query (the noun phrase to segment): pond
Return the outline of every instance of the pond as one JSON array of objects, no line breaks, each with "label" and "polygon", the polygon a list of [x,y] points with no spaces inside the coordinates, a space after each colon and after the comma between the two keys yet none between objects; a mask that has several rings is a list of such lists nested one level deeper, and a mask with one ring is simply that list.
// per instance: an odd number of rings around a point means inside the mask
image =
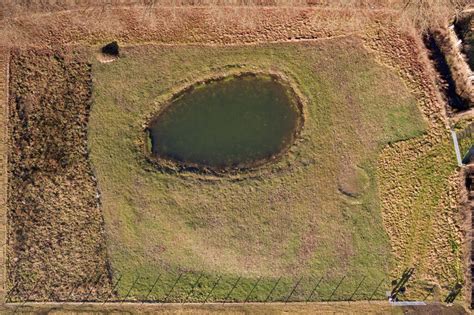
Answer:
[{"label": "pond", "polygon": [[214,169],[243,168],[259,165],[274,159],[284,153],[292,144],[302,123],[301,107],[295,93],[290,87],[275,76],[246,74],[198,84],[175,97],[149,124],[149,131],[152,155],[160,159],[170,160],[189,167],[202,167]]}]

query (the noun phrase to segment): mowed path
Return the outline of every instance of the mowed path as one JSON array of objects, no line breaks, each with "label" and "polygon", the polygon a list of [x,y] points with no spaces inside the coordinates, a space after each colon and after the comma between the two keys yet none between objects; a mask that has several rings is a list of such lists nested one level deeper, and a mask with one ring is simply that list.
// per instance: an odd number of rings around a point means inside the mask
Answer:
[{"label": "mowed path", "polygon": [[5,262],[6,256],[5,250],[6,248],[6,225],[7,203],[7,187],[8,171],[7,166],[8,148],[7,144],[8,140],[8,135],[7,131],[8,125],[8,75],[9,53],[8,49],[0,46],[0,302],[3,302],[5,295],[6,266]]}]

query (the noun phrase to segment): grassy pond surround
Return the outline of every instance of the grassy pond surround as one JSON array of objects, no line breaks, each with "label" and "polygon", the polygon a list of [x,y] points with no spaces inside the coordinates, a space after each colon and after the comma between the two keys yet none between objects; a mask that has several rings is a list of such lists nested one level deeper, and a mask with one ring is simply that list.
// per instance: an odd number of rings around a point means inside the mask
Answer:
[{"label": "grassy pond surround", "polygon": [[[353,291],[363,275],[367,275],[356,299],[371,294],[382,278],[387,279],[393,260],[389,240],[383,225],[376,174],[380,149],[390,143],[422,136],[426,128],[415,98],[394,71],[377,63],[358,38],[343,38],[332,41],[220,47],[150,45],[123,48],[123,56],[112,63],[93,62],[94,85],[88,137],[93,165],[97,175],[107,236],[107,247],[115,280],[123,274],[118,291],[121,297],[125,297],[139,273],[140,279],[130,292],[129,298],[144,298],[160,273],[161,278],[150,298],[161,300],[174,288],[167,301],[182,301],[200,274],[204,275],[187,301],[198,301],[209,293],[218,277],[223,276],[208,301],[222,301],[238,277],[242,277],[229,300],[243,302],[257,280],[261,279],[248,301],[264,301],[278,278],[283,277],[269,300],[284,300],[300,277],[304,276],[291,300],[301,300],[307,297],[322,273],[327,275],[320,285],[317,299],[327,298],[345,274],[345,279],[333,297],[342,299]],[[176,106],[180,93],[191,94],[189,87],[211,81],[204,89],[226,77],[232,83],[238,73],[249,73],[278,75],[278,83],[291,86],[286,92],[296,94],[301,102],[299,127],[290,147],[275,160],[248,171],[226,171],[224,176],[201,176],[193,172],[173,172],[181,169],[177,164],[168,171],[157,171],[156,164],[150,165],[150,151],[144,154],[148,135],[144,132],[155,118]],[[440,169],[438,161],[432,161],[436,168],[426,176],[417,173],[398,184],[420,182],[433,194],[445,189],[444,180],[433,181],[433,172]],[[348,198],[339,191],[354,192],[355,197]],[[431,205],[426,211],[437,214],[437,208]],[[181,272],[187,273],[174,285]],[[382,288],[376,298],[384,298]],[[435,151],[434,157],[446,156]],[[452,150],[449,142],[445,148]]]}]

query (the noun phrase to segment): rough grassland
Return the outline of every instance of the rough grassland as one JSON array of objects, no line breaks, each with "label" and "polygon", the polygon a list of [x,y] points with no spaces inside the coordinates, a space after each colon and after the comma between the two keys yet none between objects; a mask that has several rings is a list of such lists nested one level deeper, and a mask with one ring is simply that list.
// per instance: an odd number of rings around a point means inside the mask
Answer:
[{"label": "rough grassland", "polygon": [[[470,281],[464,277],[463,266],[463,249],[468,250],[463,230],[463,219],[461,199],[462,184],[459,180],[446,119],[445,104],[440,98],[435,83],[433,73],[419,39],[402,35],[392,27],[372,31],[367,38],[366,44],[376,51],[378,61],[397,71],[407,84],[418,101],[418,105],[429,126],[425,135],[421,137],[388,145],[381,152],[378,163],[377,175],[384,225],[388,235],[397,264],[391,275],[398,276],[408,265],[417,267],[414,279],[409,282],[408,298],[419,298],[434,288],[436,295],[439,290],[444,294],[453,287],[456,282]],[[469,282],[464,293],[466,297],[469,290]]]},{"label": "rough grassland", "polygon": [[361,31],[372,17],[387,21],[397,16],[393,12],[380,10],[370,11],[355,11],[348,9],[305,7],[217,6],[169,6],[151,8],[147,6],[129,7],[111,6],[107,5],[102,7],[92,6],[88,8],[63,11],[52,13],[14,15],[0,20],[0,41],[10,45],[27,45],[54,46],[74,43],[85,44],[100,44],[105,41],[116,40],[122,43],[161,43],[230,44],[324,38],[340,35],[347,35],[348,31]]},{"label": "rough grassland", "polygon": [[87,128],[91,94],[91,77],[90,66],[81,51],[69,50],[29,49],[13,49],[11,56],[10,68],[11,74],[9,100],[9,139],[10,147],[8,161],[8,241],[9,249],[7,267],[9,276],[8,287],[12,300],[19,298],[33,300],[72,300],[94,298],[108,289],[109,278],[107,272],[102,216],[97,197],[97,188],[88,159],[87,144]]},{"label": "rough grassland", "polygon": [[[182,300],[200,273],[205,274],[189,300],[201,299],[221,274],[221,280],[209,300],[221,300],[239,276],[243,277],[230,299],[243,301],[256,280],[261,279],[249,300],[264,300],[277,278],[283,277],[271,299],[283,300],[299,277],[304,276],[292,298],[301,300],[307,296],[319,276],[325,276],[314,299],[326,299],[343,276],[347,276],[332,299],[347,299],[363,276],[367,277],[355,299],[363,298],[370,294],[380,280],[389,278],[389,269],[398,264],[393,259],[389,240],[383,226],[376,179],[377,158],[381,148],[387,144],[423,135],[427,125],[417,107],[417,101],[397,75],[374,61],[374,56],[364,49],[362,40],[355,37],[308,43],[225,47],[197,46],[152,46],[128,47],[119,61],[108,64],[94,63],[94,99],[89,128],[89,141],[92,161],[98,177],[106,226],[109,255],[115,275],[124,275],[118,292],[125,295],[137,275],[141,276],[131,293],[131,298],[143,298],[158,275],[162,274],[160,284],[149,298],[162,300],[181,272],[195,272],[181,277],[168,301]],[[179,87],[214,74],[247,70],[279,71],[292,80],[306,99],[306,122],[300,139],[287,156],[273,166],[252,175],[232,180],[227,178],[204,180],[193,177],[158,172],[146,160],[141,147],[145,118],[157,110],[158,101],[165,99]],[[453,170],[455,165],[447,163],[441,169]],[[384,296],[381,289],[376,297]],[[442,175],[434,181],[443,181]]]},{"label": "rough grassland", "polygon": [[[262,273],[266,273],[250,300],[265,298],[277,275],[289,270],[274,292],[273,299],[285,297],[302,274],[314,274],[314,279],[303,278],[293,298],[299,299],[310,290],[321,273],[329,271],[313,300],[327,298],[345,271],[349,274],[332,299],[347,298],[365,273],[370,274],[355,299],[365,298],[391,266],[389,277],[398,277],[405,266],[418,267],[408,292],[415,298],[424,297],[432,287],[442,286],[442,295],[457,281],[462,280],[460,274],[463,236],[460,228],[455,164],[447,129],[447,119],[420,42],[409,36],[400,36],[399,27],[388,27],[398,20],[398,12],[343,10],[329,8],[209,7],[123,8],[108,7],[40,14],[21,14],[0,19],[0,41],[6,45],[44,47],[103,44],[115,39],[124,45],[165,44],[157,47],[131,48],[127,57],[114,64],[94,66],[104,80],[97,82],[96,98],[105,104],[95,122],[96,131],[106,130],[113,141],[96,139],[95,145],[102,154],[95,156],[104,186],[104,206],[112,237],[108,244],[115,270],[126,274],[118,289],[123,297],[137,272],[141,275],[131,298],[142,298],[159,270],[170,270],[174,275],[165,274],[150,298],[162,300],[176,279],[178,268],[208,271],[190,300],[203,299],[220,272],[224,277],[210,299],[221,299],[237,276],[232,270],[247,274],[229,299],[242,300]],[[138,148],[141,140],[139,132],[145,112],[152,113],[155,101],[178,86],[215,72],[235,71],[238,65],[283,71],[292,78],[310,104],[307,114],[313,122],[303,139],[287,158],[258,176],[237,181],[224,180],[208,182],[156,173],[144,160]],[[25,275],[43,274],[33,299],[62,299],[65,289],[83,281],[83,274],[95,274],[93,264],[84,264],[73,255],[63,256],[59,246],[45,252],[34,247],[35,265],[8,269],[9,286]],[[359,43],[331,43],[259,46],[216,48],[166,46],[170,44],[240,44],[323,39],[351,33],[365,36],[365,44],[375,50],[369,55]],[[48,200],[70,217],[47,214],[39,221],[69,231],[69,223],[85,222],[83,208],[78,209],[62,194],[48,195]],[[57,233],[57,229],[31,229],[25,237],[42,237],[43,245],[64,235],[74,240],[71,252],[88,250],[88,244],[104,241],[94,233],[87,233],[96,227],[94,221],[81,232],[81,236]],[[427,125],[420,126],[415,110],[408,110],[406,121],[395,125],[401,132],[384,128],[389,113],[410,103],[414,98]],[[54,88],[56,78],[64,77],[58,66],[32,58],[21,67],[39,69],[33,72]],[[189,291],[191,283],[199,277],[184,275],[168,300],[177,300]],[[25,297],[33,291],[35,278],[28,278],[26,284],[16,294]],[[93,275],[73,298],[85,297],[94,281]],[[386,142],[420,134],[425,129],[423,136],[384,146]],[[35,98],[52,100],[49,89],[45,88]],[[85,260],[104,259],[104,252],[83,256]],[[87,180],[76,191],[94,192]],[[8,245],[8,259],[15,260],[11,241]],[[21,86],[35,86],[32,75]],[[105,297],[93,291],[92,299]],[[56,108],[67,99],[57,98]],[[125,244],[119,239],[132,236]],[[403,85],[394,73],[403,79]]]}]

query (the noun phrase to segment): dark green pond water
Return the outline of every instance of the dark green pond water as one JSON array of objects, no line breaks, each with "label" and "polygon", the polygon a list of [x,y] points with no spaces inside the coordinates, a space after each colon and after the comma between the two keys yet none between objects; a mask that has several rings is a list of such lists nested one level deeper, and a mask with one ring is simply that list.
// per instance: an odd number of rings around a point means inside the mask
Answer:
[{"label": "dark green pond water", "polygon": [[150,123],[149,128],[153,154],[157,157],[175,161],[190,166],[202,166],[214,168],[245,167],[259,164],[280,154],[291,146],[301,122],[301,116],[297,101],[290,89],[273,77],[246,75],[201,84],[177,97]]}]

